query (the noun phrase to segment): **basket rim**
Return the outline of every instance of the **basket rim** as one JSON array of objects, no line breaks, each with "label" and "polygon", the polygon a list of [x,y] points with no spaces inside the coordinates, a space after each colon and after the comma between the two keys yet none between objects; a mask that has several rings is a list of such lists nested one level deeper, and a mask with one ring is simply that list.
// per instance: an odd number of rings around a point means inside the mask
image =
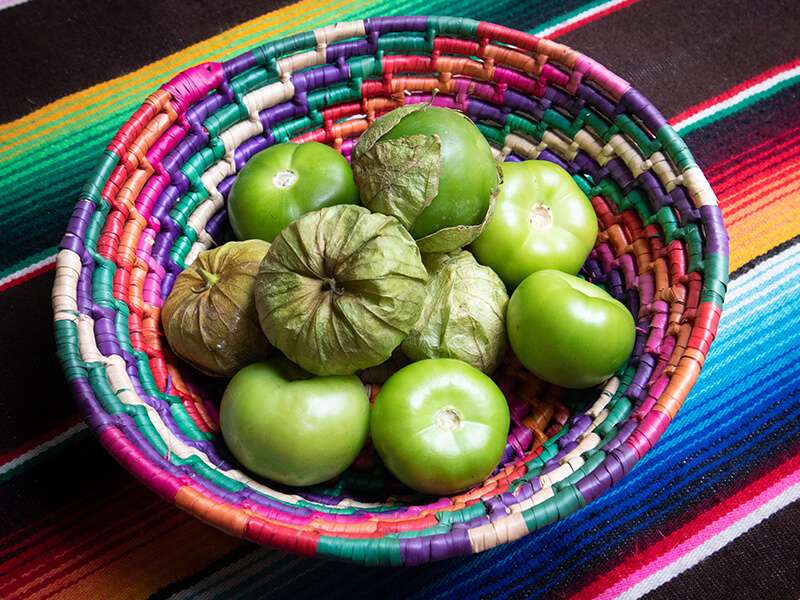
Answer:
[{"label": "basket rim", "polygon": [[[569,514],[588,503],[624,476],[661,436],[697,379],[717,329],[727,284],[728,256],[727,235],[713,191],[684,143],[654,107],[627,82],[584,55],[560,43],[498,25],[457,17],[411,16],[374,18],[331,25],[266,43],[225,62],[199,64],[184,71],[152,93],[115,136],[80,195],[57,258],[53,303],[59,358],[81,410],[98,439],[121,464],[157,494],[217,528],[246,539],[309,556],[325,556],[369,564],[417,564],[456,555],[476,553],[520,537]],[[584,474],[581,464],[543,502],[477,525],[469,507],[487,503],[483,496],[449,515],[434,514],[436,524],[464,523],[464,527],[443,533],[431,531],[431,518],[419,518],[421,536],[412,539],[429,538],[412,552],[401,554],[398,530],[376,530],[378,537],[352,537],[343,525],[341,532],[302,529],[276,508],[271,519],[255,518],[251,507],[221,503],[208,495],[190,477],[178,478],[158,466],[163,458],[151,448],[148,456],[128,438],[135,435],[113,415],[105,413],[98,417],[98,393],[123,393],[111,388],[116,381],[125,381],[125,362],[121,353],[108,355],[85,346],[81,334],[99,338],[116,332],[98,331],[91,317],[82,311],[76,301],[91,213],[110,209],[102,191],[120,164],[128,174],[150,160],[146,150],[136,146],[150,122],[164,114],[187,130],[191,127],[192,109],[213,90],[230,88],[229,79],[256,64],[268,64],[277,74],[282,92],[272,99],[282,100],[291,87],[292,96],[304,85],[303,68],[323,64],[350,40],[363,38],[374,44],[382,33],[402,33],[408,27],[434,40],[439,35],[506,44],[567,70],[560,85],[573,94],[584,81],[599,87],[620,105],[635,114],[661,144],[662,157],[668,157],[680,171],[672,184],[687,188],[707,237],[699,240],[708,261],[703,268],[701,297],[692,325],[689,345],[670,379],[651,392],[653,407],[618,446],[603,456],[603,461]],[[619,156],[629,168],[657,171],[659,161],[648,158],[639,165],[634,156]],[[620,382],[613,377],[600,396],[613,397]],[[128,311],[109,296],[111,313]],[[602,484],[580,488],[580,482],[592,476]],[[356,505],[342,507],[342,519],[351,513]],[[226,154],[221,159],[234,164],[235,156]],[[612,151],[628,150],[609,141]],[[307,64],[311,60],[322,53],[322,62]],[[575,436],[576,447],[585,441]],[[162,265],[144,267],[164,270]]]}]

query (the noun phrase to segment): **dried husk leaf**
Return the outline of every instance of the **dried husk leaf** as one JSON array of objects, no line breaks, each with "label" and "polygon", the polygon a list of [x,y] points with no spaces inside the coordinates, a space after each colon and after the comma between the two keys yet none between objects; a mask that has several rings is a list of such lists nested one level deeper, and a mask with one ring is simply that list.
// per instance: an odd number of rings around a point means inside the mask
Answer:
[{"label": "dried husk leaf", "polygon": [[255,281],[259,266],[271,245],[259,239],[240,242],[229,242],[220,247],[200,253],[194,263],[178,275],[174,285],[161,310],[161,320],[170,347],[175,354],[208,375],[225,377],[231,376],[242,367],[269,356],[269,345],[259,325],[254,298]]},{"label": "dried husk leaf", "polygon": [[449,254],[424,255],[424,261],[429,273],[424,305],[418,321],[401,346],[401,350],[412,360],[420,360],[428,358],[453,358],[461,360],[487,373],[492,373],[502,358],[506,343],[505,315],[508,295],[502,280],[489,268],[477,263],[471,253],[463,250]]},{"label": "dried husk leaf", "polygon": [[420,135],[411,135],[399,139],[379,140],[367,151],[362,154],[362,160],[354,165],[354,172],[363,204],[375,212],[393,216],[398,219],[405,228],[410,229],[416,219],[438,194],[441,159],[441,146],[438,136]]},{"label": "dried husk leaf", "polygon": [[446,253],[455,251],[469,244],[477,239],[491,219],[495,208],[496,199],[500,189],[498,185],[492,192],[486,214],[482,222],[476,225],[462,225],[440,229],[436,232],[418,239],[417,243],[422,253]]},{"label": "dried husk leaf", "polygon": [[303,368],[318,375],[347,374],[383,363],[400,344],[416,321],[421,311],[427,274],[415,242],[408,232],[396,219],[353,205],[340,205],[307,214],[285,228],[274,241],[260,267],[256,285],[256,303],[261,325],[270,342]]}]

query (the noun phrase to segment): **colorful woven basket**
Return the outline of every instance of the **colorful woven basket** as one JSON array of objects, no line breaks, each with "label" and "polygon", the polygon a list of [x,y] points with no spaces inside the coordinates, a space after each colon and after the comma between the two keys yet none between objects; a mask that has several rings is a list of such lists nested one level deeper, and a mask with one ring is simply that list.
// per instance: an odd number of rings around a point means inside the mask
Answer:
[{"label": "colorful woven basket", "polygon": [[[718,325],[728,274],[728,240],[714,194],[686,146],[661,115],[638,91],[591,59],[559,43],[489,23],[449,17],[391,17],[338,24],[263,45],[224,63],[205,63],[185,71],[153,93],[114,137],[80,196],[60,247],[52,299],[59,356],[76,399],[101,443],[126,468],[159,495],[205,521],[236,536],[296,553],[381,565],[410,565],[478,552],[518,538],[574,512],[618,482],[661,436],[697,379]],[[201,251],[221,241],[226,227],[225,199],[236,173],[253,154],[276,142],[314,140],[332,145],[347,156],[370,121],[401,104],[431,101],[460,110],[473,119],[505,160],[546,159],[566,167],[592,199],[602,231],[583,273],[626,303],[637,319],[637,343],[627,366],[591,399],[543,386],[509,366],[497,377],[509,400],[513,422],[506,453],[500,469],[479,487],[450,498],[419,498],[386,491],[387,475],[379,468],[354,468],[332,485],[300,490],[272,487],[236,469],[218,433],[216,404],[221,388],[171,357],[159,329],[159,310],[177,275]]]}]

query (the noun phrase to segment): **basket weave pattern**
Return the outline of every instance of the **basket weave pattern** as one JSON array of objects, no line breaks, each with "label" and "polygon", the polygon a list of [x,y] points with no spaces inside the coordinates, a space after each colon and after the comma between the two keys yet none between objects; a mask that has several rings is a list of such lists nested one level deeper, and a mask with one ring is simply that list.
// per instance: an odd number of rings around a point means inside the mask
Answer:
[{"label": "basket weave pattern", "polygon": [[[561,44],[493,24],[448,17],[392,17],[338,24],[266,44],[223,63],[205,63],[183,72],[151,95],[114,137],[81,194],[60,247],[53,296],[58,351],[67,378],[90,427],[113,456],[156,493],[211,524],[240,537],[294,552],[374,564],[415,564],[477,552],[518,538],[574,512],[620,480],[661,436],[696,380],[716,331],[727,283],[728,241],[714,194],[685,145],[657,110],[629,84],[589,58]],[[568,168],[592,200],[601,227],[598,242],[583,270],[587,278],[603,284],[630,308],[638,324],[635,350],[625,370],[607,383],[597,398],[543,439],[528,417],[536,394],[517,394],[509,399],[513,422],[503,466],[484,483],[465,493],[420,504],[362,502],[343,495],[274,489],[238,470],[221,450],[215,405],[181,373],[182,366],[170,357],[159,329],[159,310],[178,273],[220,238],[226,221],[225,200],[236,173],[253,154],[277,142],[314,140],[332,145],[348,157],[359,134],[377,117],[403,103],[429,102],[461,110],[474,120],[504,160],[547,159]]]}]

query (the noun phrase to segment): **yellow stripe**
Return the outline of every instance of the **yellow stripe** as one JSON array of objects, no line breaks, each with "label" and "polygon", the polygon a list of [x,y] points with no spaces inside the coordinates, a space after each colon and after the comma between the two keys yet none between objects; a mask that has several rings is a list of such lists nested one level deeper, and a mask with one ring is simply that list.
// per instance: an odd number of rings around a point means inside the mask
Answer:
[{"label": "yellow stripe", "polygon": [[[0,141],[13,133],[16,137],[5,145],[5,150],[17,147],[30,139],[35,139],[84,117],[95,114],[119,101],[114,95],[125,89],[128,97],[139,95],[144,96],[145,88],[152,79],[163,82],[180,70],[182,65],[190,65],[204,55],[210,60],[218,60],[254,46],[270,37],[296,29],[325,14],[343,8],[357,10],[364,0],[355,3],[341,0],[326,4],[315,0],[305,0],[249,21],[128,74],[91,87],[62,98],[24,117],[0,126]],[[261,39],[257,40],[245,36],[254,32]],[[32,136],[23,136],[37,128],[41,128]],[[14,152],[4,158],[10,158],[20,152]],[[87,106],[88,99],[94,103]]]}]

